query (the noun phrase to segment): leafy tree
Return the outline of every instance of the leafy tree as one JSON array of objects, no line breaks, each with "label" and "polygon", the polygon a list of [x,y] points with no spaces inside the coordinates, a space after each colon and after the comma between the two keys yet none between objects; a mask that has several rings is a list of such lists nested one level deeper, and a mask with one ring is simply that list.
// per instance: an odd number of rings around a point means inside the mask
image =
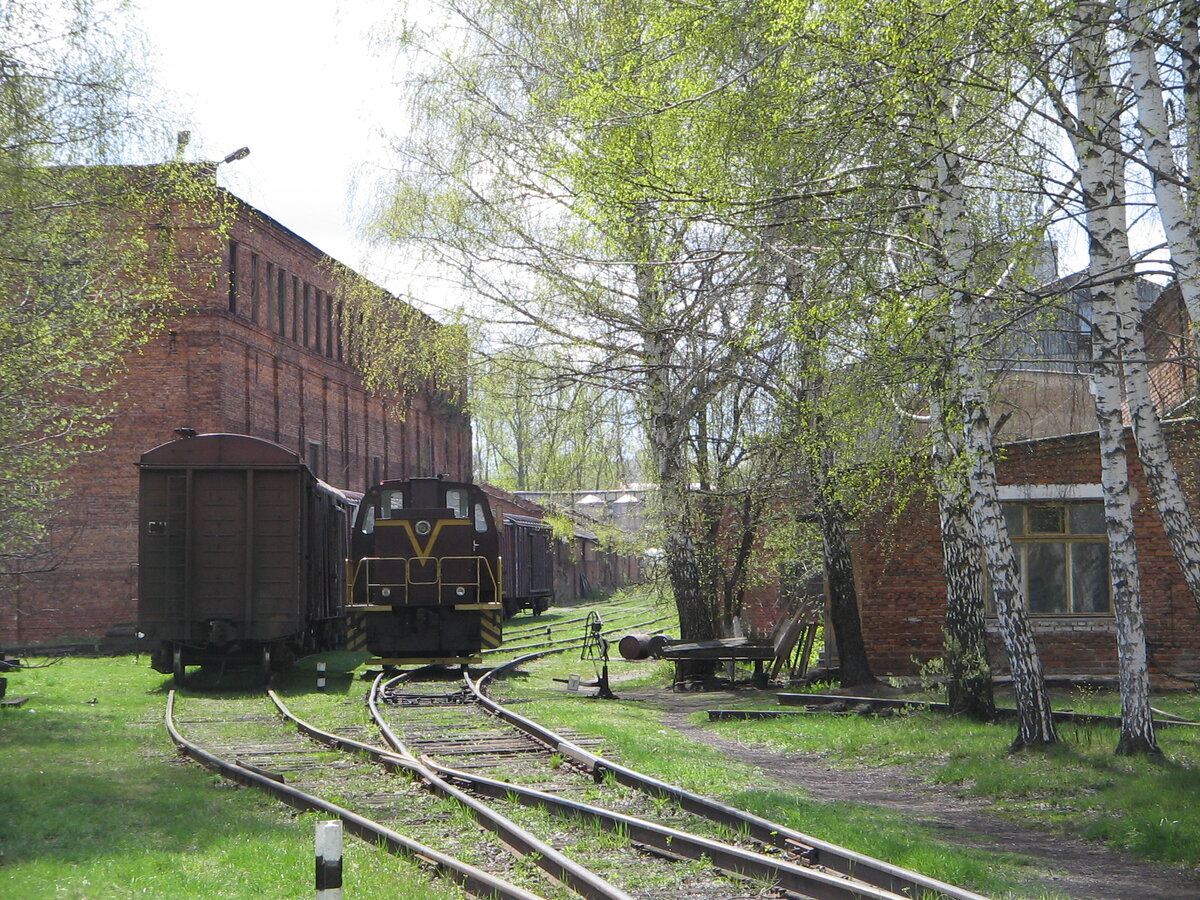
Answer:
[{"label": "leafy tree", "polygon": [[[719,632],[711,588],[718,580],[711,530],[713,497],[692,489],[707,442],[700,435],[739,360],[764,338],[749,328],[771,297],[749,278],[744,243],[677,191],[685,169],[689,180],[720,173],[722,164],[701,133],[720,116],[697,118],[677,99],[705,93],[725,76],[720,60],[699,67],[682,50],[686,35],[709,28],[710,11],[645,1],[639,4],[445,4],[465,39],[465,49],[447,54],[436,36],[422,36],[421,45],[440,54],[417,94],[425,119],[404,148],[408,162],[377,221],[384,235],[423,246],[460,276],[463,285],[513,324],[535,327],[572,351],[575,371],[595,384],[627,392],[640,411],[649,465],[646,478],[658,485],[666,562],[686,639],[712,638]],[[730,102],[716,90],[709,94],[718,105]]]},{"label": "leafy tree", "polygon": [[631,481],[635,460],[630,450],[641,443],[621,395],[573,376],[569,360],[540,352],[530,345],[494,352],[479,359],[471,382],[470,405],[477,449],[476,457],[483,479],[510,490],[565,491],[614,488]]},{"label": "leafy tree", "polygon": [[42,540],[49,512],[61,492],[58,477],[82,454],[98,446],[109,424],[113,400],[104,393],[123,369],[125,360],[146,338],[173,296],[171,269],[180,250],[176,201],[215,200],[211,167],[173,163],[140,167],[117,166],[119,161],[156,152],[159,120],[143,104],[144,91],[135,66],[140,47],[122,24],[123,4],[78,0],[32,3],[15,0],[0,9],[0,279],[7,293],[0,309],[0,571],[7,576],[54,566]]}]

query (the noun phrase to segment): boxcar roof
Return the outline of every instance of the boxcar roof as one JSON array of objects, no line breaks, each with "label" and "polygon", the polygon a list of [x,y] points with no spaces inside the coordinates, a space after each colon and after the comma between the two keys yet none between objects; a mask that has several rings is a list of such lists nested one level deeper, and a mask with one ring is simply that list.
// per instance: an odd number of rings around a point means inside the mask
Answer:
[{"label": "boxcar roof", "polygon": [[300,466],[299,454],[270,441],[248,435],[224,433],[211,433],[176,439],[148,451],[140,457],[139,467],[199,467]]}]

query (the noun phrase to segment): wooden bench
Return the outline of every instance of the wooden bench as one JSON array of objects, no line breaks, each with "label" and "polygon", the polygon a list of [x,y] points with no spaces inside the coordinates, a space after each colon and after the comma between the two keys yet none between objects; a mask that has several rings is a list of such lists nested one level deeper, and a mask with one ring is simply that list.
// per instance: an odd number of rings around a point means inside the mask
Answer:
[{"label": "wooden bench", "polygon": [[[804,674],[815,637],[817,622],[804,621],[804,617],[784,618],[777,626],[770,643],[752,641],[744,637],[734,637],[695,642],[669,642],[658,653],[663,658],[676,660],[678,670],[678,662],[686,660],[710,660],[732,663],[746,661],[754,663],[753,684],[759,688],[766,688],[769,678],[776,678],[784,668],[788,668],[789,678]],[[770,674],[766,673],[764,663],[774,661]]]}]

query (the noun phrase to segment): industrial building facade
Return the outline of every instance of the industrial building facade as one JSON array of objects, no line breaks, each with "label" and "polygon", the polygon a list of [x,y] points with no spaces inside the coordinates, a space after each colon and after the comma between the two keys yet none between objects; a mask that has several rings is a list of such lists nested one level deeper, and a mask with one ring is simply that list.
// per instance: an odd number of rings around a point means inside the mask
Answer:
[{"label": "industrial building facade", "polygon": [[53,562],[49,571],[20,576],[12,591],[0,595],[0,646],[19,647],[94,641],[130,633],[137,609],[137,460],[144,451],[174,438],[176,429],[243,433],[271,440],[300,454],[315,474],[336,487],[359,491],[378,479],[440,474],[469,481],[472,471],[470,422],[460,405],[431,389],[409,396],[385,396],[367,389],[343,334],[345,268],[287,228],[236,197],[225,194],[228,219],[222,227],[182,210],[184,226],[176,229],[179,309],[129,362],[127,374],[111,395],[113,428],[101,439],[103,450],[86,455],[65,478],[49,539]]}]

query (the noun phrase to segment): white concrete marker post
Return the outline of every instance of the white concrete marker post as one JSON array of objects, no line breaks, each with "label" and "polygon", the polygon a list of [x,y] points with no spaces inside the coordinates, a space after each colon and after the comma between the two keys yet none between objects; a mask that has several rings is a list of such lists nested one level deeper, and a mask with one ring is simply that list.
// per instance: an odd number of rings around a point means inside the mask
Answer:
[{"label": "white concrete marker post", "polygon": [[326,688],[326,663],[318,660],[316,670],[317,673],[316,684],[318,691],[324,691]]},{"label": "white concrete marker post", "polygon": [[342,873],[343,829],[341,820],[329,820],[316,823],[315,841],[316,853],[316,900],[342,900]]}]

